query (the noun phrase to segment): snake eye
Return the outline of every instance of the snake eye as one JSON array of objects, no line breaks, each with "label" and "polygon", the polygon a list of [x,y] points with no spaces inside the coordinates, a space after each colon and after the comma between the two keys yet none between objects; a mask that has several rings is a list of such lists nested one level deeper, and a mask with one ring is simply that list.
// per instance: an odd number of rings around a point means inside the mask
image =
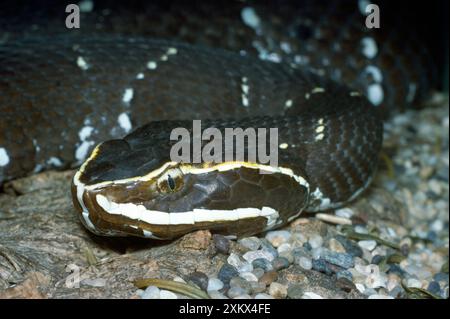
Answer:
[{"label": "snake eye", "polygon": [[163,193],[171,193],[179,190],[183,184],[183,180],[181,175],[176,172],[170,172],[172,173],[167,173],[158,179],[158,183],[157,183],[159,191]]}]

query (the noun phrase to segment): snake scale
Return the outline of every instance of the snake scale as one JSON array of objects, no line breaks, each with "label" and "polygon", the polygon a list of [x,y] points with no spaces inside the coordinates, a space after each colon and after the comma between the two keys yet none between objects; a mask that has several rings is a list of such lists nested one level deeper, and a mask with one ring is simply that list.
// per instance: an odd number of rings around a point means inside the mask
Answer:
[{"label": "snake scale", "polygon": [[[361,15],[356,2],[343,2],[342,10],[345,23],[337,36],[324,21],[334,12],[336,20],[341,17],[338,2],[332,1],[332,11],[306,0],[301,8],[309,23],[291,21],[280,31],[271,11],[256,11],[246,3],[235,3],[219,14],[211,14],[211,23],[203,22],[204,30],[198,30],[198,18],[206,13],[204,8],[184,13],[182,4],[155,9],[159,19],[139,20],[140,7],[134,8],[134,20],[125,20],[131,15],[113,15],[100,9],[86,18],[91,23],[70,35],[57,33],[37,34],[38,27],[10,31],[0,49],[0,182],[50,168],[66,168],[84,163],[75,175],[72,186],[74,204],[84,225],[95,234],[114,236],[132,235],[160,239],[174,238],[196,229],[208,229],[227,235],[249,235],[284,225],[304,211],[317,211],[338,207],[351,201],[368,186],[376,168],[378,155],[382,142],[382,122],[377,111],[396,105],[412,104],[427,93],[430,75],[426,53],[399,57],[395,50],[395,41],[376,42],[377,33],[368,33],[361,24]],[[278,128],[279,164],[276,168],[250,161],[227,161],[223,163],[174,163],[169,156],[171,147],[170,132],[177,127],[192,128],[192,119],[201,119],[204,127],[212,127],[223,133],[227,127]],[[115,30],[109,33],[98,27],[98,16],[103,16],[102,24]],[[109,26],[107,16],[119,17],[119,24]],[[357,41],[357,50],[349,57],[347,51]],[[182,26],[174,27],[173,18],[183,22]],[[294,26],[297,33],[293,37],[288,26]],[[266,13],[269,24],[261,22]],[[279,10],[279,17],[287,12]]]}]

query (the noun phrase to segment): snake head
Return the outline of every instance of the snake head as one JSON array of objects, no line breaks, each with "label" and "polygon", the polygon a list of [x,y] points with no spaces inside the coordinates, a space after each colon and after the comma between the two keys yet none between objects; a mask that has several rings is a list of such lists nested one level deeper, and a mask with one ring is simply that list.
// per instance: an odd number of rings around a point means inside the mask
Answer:
[{"label": "snake head", "polygon": [[83,223],[89,230],[99,235],[116,236],[136,236],[159,239],[172,239],[197,229],[206,229],[226,235],[242,236],[254,234],[283,225],[297,216],[307,204],[309,192],[308,184],[303,177],[286,168],[261,165],[256,163],[234,161],[215,164],[206,162],[191,164],[157,160],[154,151],[141,152],[123,140],[113,140],[98,145],[73,178],[72,189],[73,201]]}]

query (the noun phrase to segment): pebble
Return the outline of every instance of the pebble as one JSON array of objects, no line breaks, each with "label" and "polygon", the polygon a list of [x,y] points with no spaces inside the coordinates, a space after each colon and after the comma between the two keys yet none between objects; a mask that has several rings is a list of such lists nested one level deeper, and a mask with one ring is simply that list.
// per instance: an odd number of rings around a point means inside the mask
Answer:
[{"label": "pebble", "polygon": [[335,214],[336,216],[349,219],[354,215],[354,211],[352,209],[348,208],[346,208],[336,209]]},{"label": "pebble", "polygon": [[208,286],[209,280],[208,276],[202,272],[195,272],[191,274],[190,274],[188,278],[188,280],[195,284],[196,285],[201,289],[206,291]]},{"label": "pebble", "polygon": [[296,262],[300,267],[306,270],[308,270],[312,269],[312,259],[310,258],[301,256],[301,257],[298,258]]},{"label": "pebble", "polygon": [[250,282],[250,283],[252,290],[253,293],[260,293],[265,291],[266,289],[266,285],[264,283],[258,282]]},{"label": "pebble", "polygon": [[248,237],[240,239],[238,242],[240,245],[252,251],[255,251],[259,249],[261,245],[261,241],[259,238],[252,236],[253,237]]},{"label": "pebble", "polygon": [[323,244],[323,238],[319,235],[312,235],[308,241],[309,245],[310,243],[311,249],[320,248]]},{"label": "pebble", "polygon": [[160,290],[158,287],[154,286],[148,286],[145,290],[141,295],[141,298],[144,299],[160,299]]},{"label": "pebble", "polygon": [[246,294],[246,292],[243,288],[239,287],[235,286],[237,287],[231,287],[228,291],[227,293],[228,297],[233,298]]},{"label": "pebble", "polygon": [[160,299],[178,299],[178,298],[176,294],[170,291],[161,289],[160,292]]},{"label": "pebble", "polygon": [[253,270],[253,274],[258,278],[261,278],[264,274],[265,273],[264,269],[260,268],[256,268]]},{"label": "pebble", "polygon": [[288,259],[283,257],[277,257],[272,261],[272,265],[274,270],[281,270],[287,268],[288,268],[290,263]]},{"label": "pebble", "polygon": [[303,245],[303,246],[306,250],[311,251],[312,249],[312,247],[310,243],[309,242],[305,242]]},{"label": "pebble", "polygon": [[356,290],[357,289],[360,293],[364,293],[364,292],[366,289],[364,285],[360,283],[355,283]]},{"label": "pebble", "polygon": [[342,277],[337,280],[337,287],[338,287],[344,291],[346,292],[350,292],[351,290],[356,289],[355,285],[352,281],[347,278],[343,277]]},{"label": "pebble", "polygon": [[323,297],[313,292],[305,292],[302,296],[301,298],[304,299],[324,299]]},{"label": "pebble", "polygon": [[292,246],[288,243],[284,243],[279,246],[278,246],[277,250],[278,254],[289,253],[291,253],[292,249]]},{"label": "pebble", "polygon": [[326,274],[327,275],[332,275],[333,273],[332,269],[329,267],[327,262],[323,259],[313,259],[312,262],[312,269]]},{"label": "pebble", "polygon": [[218,278],[214,278],[214,277],[209,279],[207,289],[208,292],[214,290],[219,290],[223,288],[224,287],[224,283],[220,280]]},{"label": "pebble", "polygon": [[252,289],[251,283],[240,277],[235,277],[230,280],[230,286],[231,288],[235,287],[239,287],[240,288],[246,293],[251,293]]},{"label": "pebble", "polygon": [[287,294],[287,286],[281,284],[276,282],[272,282],[269,287],[269,291],[268,289],[269,294],[275,298],[280,299],[286,298]]},{"label": "pebble", "polygon": [[222,293],[218,291],[214,290],[210,291],[208,291],[209,296],[213,299],[227,299],[229,298]]},{"label": "pebble", "polygon": [[405,293],[404,289],[399,285],[398,285],[389,290],[389,295],[393,297],[394,298],[401,298]]},{"label": "pebble", "polygon": [[422,283],[418,280],[414,278],[409,278],[406,283],[406,286],[410,288],[422,288]]},{"label": "pebble", "polygon": [[379,255],[375,255],[372,257],[371,264],[375,264],[377,265],[381,263],[385,258],[383,256]]},{"label": "pebble", "polygon": [[261,250],[266,252],[272,255],[274,257],[271,259],[278,257],[278,252],[267,239],[263,238],[265,239],[261,240]]},{"label": "pebble", "polygon": [[278,275],[276,271],[272,271],[265,273],[259,280],[259,282],[265,284],[263,285],[269,286],[270,284],[278,279]]},{"label": "pebble", "polygon": [[428,286],[427,289],[429,292],[434,294],[439,295],[441,289],[439,283],[435,281],[431,281]]},{"label": "pebble", "polygon": [[434,280],[438,282],[445,282],[448,286],[449,280],[449,275],[448,273],[438,272],[440,273],[436,273],[433,277]]},{"label": "pebble", "polygon": [[238,271],[239,272],[250,272],[253,270],[253,266],[248,262],[241,259],[240,256],[234,253],[231,253],[229,257],[227,259],[228,264],[229,264],[235,267]]},{"label": "pebble", "polygon": [[288,297],[291,299],[301,299],[304,293],[304,289],[301,285],[297,284],[293,284],[289,285],[287,292]]},{"label": "pebble", "polygon": [[346,251],[343,245],[338,241],[334,238],[331,238],[328,243],[330,250],[336,252],[341,253],[345,253]]},{"label": "pebble", "polygon": [[242,294],[240,295],[239,295],[233,298],[234,299],[252,299],[250,295],[246,294]]},{"label": "pebble", "polygon": [[344,253],[338,253],[331,251],[327,249],[324,249],[321,254],[321,258],[332,264],[345,268],[350,268],[354,266],[354,262],[352,257],[350,254]]},{"label": "pebble", "polygon": [[221,268],[218,274],[218,277],[223,283],[228,284],[230,281],[230,279],[239,275],[239,273],[236,269],[236,268],[226,263],[221,267]]},{"label": "pebble", "polygon": [[335,238],[343,245],[347,253],[353,256],[354,257],[362,257],[363,253],[361,248],[353,241],[352,241],[341,235],[337,235]]},{"label": "pebble", "polygon": [[254,299],[274,299],[271,295],[264,293],[259,293],[255,295]]},{"label": "pebble", "polygon": [[320,258],[321,254],[323,250],[323,247],[317,247],[319,248],[315,248],[311,250],[311,255],[313,259],[317,259]]},{"label": "pebble", "polygon": [[230,240],[224,236],[223,235],[215,234],[213,236],[213,241],[217,252],[227,255],[229,251],[230,247]]},{"label": "pebble", "polygon": [[247,281],[252,281],[256,282],[258,281],[258,277],[257,277],[251,272],[242,272],[241,274],[240,272],[240,277],[246,280]]},{"label": "pebble", "polygon": [[345,278],[349,280],[350,281],[354,280],[353,279],[353,276],[351,272],[347,270],[342,270],[336,273],[336,277],[338,280],[342,278]]},{"label": "pebble", "polygon": [[270,260],[263,258],[258,258],[252,261],[252,266],[255,268],[260,268],[267,272],[267,271],[271,271],[273,268],[271,262],[268,261]]},{"label": "pebble", "polygon": [[391,296],[379,294],[373,294],[369,296],[368,299],[395,299]]},{"label": "pebble", "polygon": [[271,262],[276,256],[275,256],[271,253],[265,250],[259,250],[255,251],[250,251],[244,254],[243,257],[244,259],[250,263],[259,258],[263,258],[266,259]]},{"label": "pebble", "polygon": [[358,242],[358,244],[361,248],[366,249],[370,251],[374,250],[376,248],[377,244],[378,243],[374,240],[362,240]]},{"label": "pebble", "polygon": [[290,232],[286,230],[279,230],[275,231],[270,231],[266,234],[265,238],[275,247],[279,247],[281,244],[286,243],[288,242],[291,236]]}]

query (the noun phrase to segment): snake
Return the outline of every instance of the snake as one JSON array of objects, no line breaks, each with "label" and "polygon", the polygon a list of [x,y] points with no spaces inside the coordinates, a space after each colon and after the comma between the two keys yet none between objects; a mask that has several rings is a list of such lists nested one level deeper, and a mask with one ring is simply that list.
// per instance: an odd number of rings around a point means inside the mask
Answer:
[{"label": "snake", "polygon": [[[231,236],[247,236],[284,226],[305,211],[314,212],[338,208],[348,204],[368,188],[376,170],[383,137],[382,110],[400,100],[410,104],[427,90],[423,66],[423,58],[400,59],[402,74],[395,70],[388,71],[393,53],[389,40],[386,49],[362,31],[354,31],[354,21],[341,31],[340,46],[333,45],[333,50],[321,46],[326,29],[314,35],[305,35],[306,25],[295,23],[303,38],[310,37],[309,46],[321,59],[321,67],[304,65],[305,55],[288,55],[289,38],[280,44],[286,54],[285,61],[277,61],[277,54],[268,54],[259,42],[251,43],[260,59],[248,50],[233,50],[240,45],[228,38],[221,47],[211,47],[211,37],[191,43],[179,29],[169,40],[147,35],[129,35],[122,32],[75,35],[37,35],[29,30],[17,36],[13,33],[0,47],[0,182],[51,168],[79,167],[73,178],[71,187],[74,206],[83,225],[91,232],[105,236],[134,236],[157,239],[172,239],[201,228]],[[274,166],[257,159],[237,158],[235,150],[230,160],[193,162],[173,161],[170,155],[176,141],[170,138],[175,128],[183,128],[193,136],[193,120],[201,120],[202,126],[222,135],[231,128],[277,129],[278,165]],[[243,35],[236,30],[252,30],[259,34],[263,27],[254,11],[238,4],[238,19],[243,26],[234,28],[235,38]],[[345,34],[358,35],[363,45],[354,58],[342,64]],[[354,62],[361,62],[353,75],[353,83],[346,83],[347,74],[336,70],[347,70]],[[390,91],[389,81],[404,89]],[[211,141],[211,137],[200,141],[202,149]],[[418,65],[410,70],[404,65]],[[385,82],[380,81],[380,74],[385,75]]]}]

